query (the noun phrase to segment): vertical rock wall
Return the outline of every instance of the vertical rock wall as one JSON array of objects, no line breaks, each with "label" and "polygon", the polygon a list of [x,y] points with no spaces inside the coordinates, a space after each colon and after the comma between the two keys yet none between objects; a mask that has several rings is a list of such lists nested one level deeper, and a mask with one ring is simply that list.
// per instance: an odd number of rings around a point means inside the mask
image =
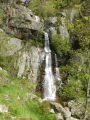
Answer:
[{"label": "vertical rock wall", "polygon": [[40,77],[40,70],[39,69],[41,68],[42,64],[43,58],[42,58],[44,53],[43,52],[40,48],[33,46],[29,49],[31,50],[25,51],[25,50],[18,52],[18,58],[15,63],[14,66],[14,67],[18,69],[17,76],[18,77],[27,78],[34,82],[36,82],[38,77],[39,75]]}]

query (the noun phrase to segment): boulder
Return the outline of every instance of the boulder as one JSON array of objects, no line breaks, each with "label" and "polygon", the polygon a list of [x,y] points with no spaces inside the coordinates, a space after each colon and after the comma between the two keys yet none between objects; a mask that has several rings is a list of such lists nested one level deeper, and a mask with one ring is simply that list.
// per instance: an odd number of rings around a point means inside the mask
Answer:
[{"label": "boulder", "polygon": [[79,119],[71,117],[72,118],[68,118],[65,120],[79,120]]},{"label": "boulder", "polygon": [[55,113],[59,113],[63,111],[64,111],[64,109],[61,104],[53,102],[50,102],[50,106],[54,109]]},{"label": "boulder", "polygon": [[68,106],[71,110],[71,115],[76,118],[83,118],[84,116],[85,110],[84,103],[85,105],[85,100],[83,99],[76,101],[71,100],[73,101],[68,102]]},{"label": "boulder", "polygon": [[57,21],[57,17],[48,17],[50,18],[46,19],[47,24],[49,24],[52,25],[50,24],[54,25]]},{"label": "boulder", "polygon": [[20,39],[16,38],[11,38],[8,40],[7,49],[7,53],[6,51],[7,55],[14,55],[14,53],[21,49],[23,46],[22,45],[22,41]]},{"label": "boulder", "polygon": [[31,93],[26,93],[26,96],[31,99],[39,98],[35,95],[36,94]]},{"label": "boulder", "polygon": [[64,120],[64,119],[61,113],[58,113],[56,114],[57,120]]},{"label": "boulder", "polygon": [[13,38],[7,34],[1,29],[0,30],[0,45],[1,43],[0,50],[0,55],[3,56],[7,56],[14,55],[14,53],[21,49],[23,47],[22,42],[21,40],[17,38]]},{"label": "boulder", "polygon": [[0,105],[0,112],[3,113],[8,113],[8,107],[5,105]]},{"label": "boulder", "polygon": [[69,108],[65,107],[65,109],[61,104],[53,102],[50,102],[51,107],[54,109],[55,113],[61,113],[61,115],[62,115],[64,119],[70,118],[71,116],[71,111],[70,113]]},{"label": "boulder", "polygon": [[50,113],[53,114],[55,113],[53,109],[50,109]]}]

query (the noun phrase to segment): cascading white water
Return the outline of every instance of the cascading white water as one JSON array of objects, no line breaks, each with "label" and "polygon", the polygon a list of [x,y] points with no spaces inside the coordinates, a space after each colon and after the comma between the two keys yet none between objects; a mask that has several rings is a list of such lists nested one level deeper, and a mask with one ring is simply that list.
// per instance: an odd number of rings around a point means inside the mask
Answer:
[{"label": "cascading white water", "polygon": [[49,45],[49,38],[47,33],[46,32],[44,33],[45,39],[45,45],[44,49],[46,53],[46,54],[45,58],[46,56],[45,60],[45,74],[43,82],[44,92],[44,100],[54,100],[56,96],[56,87],[54,83],[54,77],[52,72],[51,59],[51,51]]},{"label": "cascading white water", "polygon": [[61,81],[60,74],[58,66],[57,55],[55,53],[55,62],[56,68],[55,66],[56,74],[56,80],[57,80]]},{"label": "cascading white water", "polygon": [[57,55],[55,53],[55,60],[56,68],[55,66],[56,74],[56,80],[61,81],[61,85],[62,84],[62,80],[61,79],[59,70],[58,65]]},{"label": "cascading white water", "polygon": [[35,16],[36,22],[39,22],[40,20],[41,19],[37,16]]},{"label": "cascading white water", "polygon": [[45,39],[45,44],[44,49],[46,53],[50,53],[51,51],[49,45],[49,38],[47,33],[45,31],[44,35]]}]

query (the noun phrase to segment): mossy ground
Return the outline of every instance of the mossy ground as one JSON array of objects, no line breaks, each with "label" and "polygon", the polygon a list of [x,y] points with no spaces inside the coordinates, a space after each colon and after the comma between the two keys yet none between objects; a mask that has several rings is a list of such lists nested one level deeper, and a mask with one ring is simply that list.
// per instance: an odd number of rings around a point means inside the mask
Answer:
[{"label": "mossy ground", "polygon": [[56,120],[56,119],[55,115],[50,114],[49,111],[49,106],[48,102],[43,102],[41,103],[37,100],[39,99],[35,99],[31,100],[27,95],[27,93],[33,93],[33,89],[34,83],[31,83],[28,79],[24,79],[12,78],[8,77],[7,74],[3,74],[2,70],[0,70],[0,104],[5,105],[8,107],[8,113],[0,113],[0,120],[13,120],[11,119],[20,120]]}]

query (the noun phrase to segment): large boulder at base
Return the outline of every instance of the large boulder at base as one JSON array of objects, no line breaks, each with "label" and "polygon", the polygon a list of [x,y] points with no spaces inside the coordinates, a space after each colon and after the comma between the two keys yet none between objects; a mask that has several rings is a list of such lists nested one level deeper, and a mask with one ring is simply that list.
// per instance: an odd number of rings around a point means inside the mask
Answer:
[{"label": "large boulder at base", "polygon": [[83,119],[85,111],[85,106],[84,108],[85,102],[85,100],[83,99],[79,100],[77,102],[72,100],[73,101],[68,102],[68,106],[71,110],[71,115],[76,118],[80,118],[78,119],[82,118]]},{"label": "large boulder at base", "polygon": [[71,117],[71,112],[70,112],[68,107],[63,107],[61,104],[53,102],[50,102],[50,106],[53,108],[56,113],[61,113],[60,117],[64,116],[63,117],[65,120],[66,120],[66,119]]},{"label": "large boulder at base", "polygon": [[64,119],[61,113],[58,113],[56,114],[57,120],[64,120]]},{"label": "large boulder at base", "polygon": [[79,120],[79,119],[71,117],[72,118],[68,118],[65,120]]}]

